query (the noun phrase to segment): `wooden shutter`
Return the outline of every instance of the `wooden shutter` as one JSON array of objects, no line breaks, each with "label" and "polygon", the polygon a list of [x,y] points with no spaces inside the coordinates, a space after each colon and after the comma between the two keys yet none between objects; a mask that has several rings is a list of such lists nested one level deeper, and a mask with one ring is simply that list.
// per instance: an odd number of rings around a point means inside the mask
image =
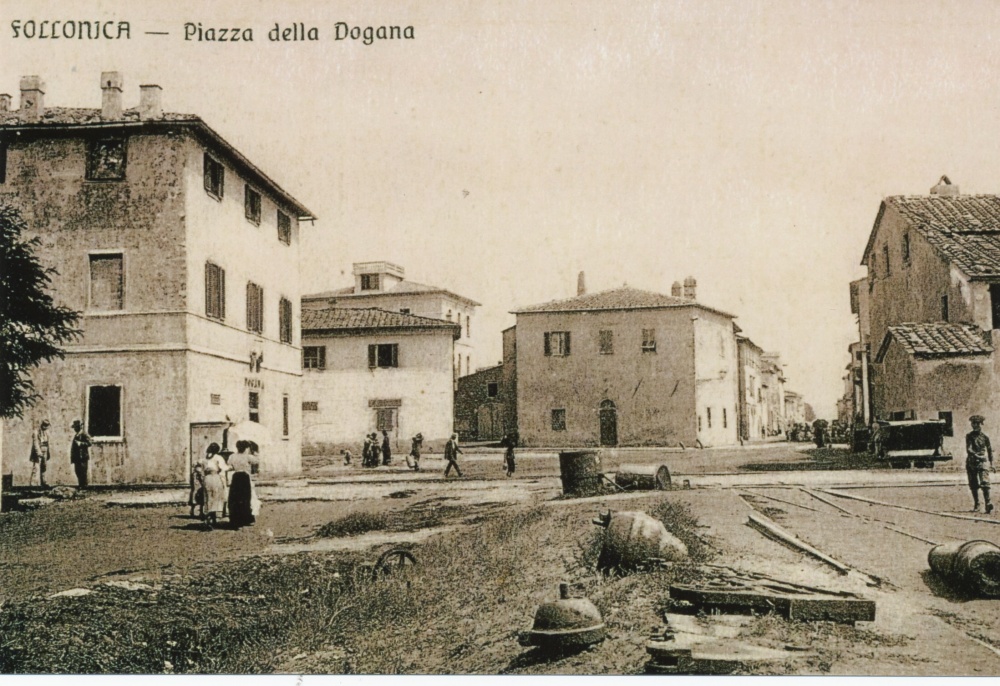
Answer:
[{"label": "wooden shutter", "polygon": [[220,267],[218,267],[218,274],[219,290],[218,294],[219,304],[219,318],[225,320],[226,311],[226,306],[225,271]]},{"label": "wooden shutter", "polygon": [[377,365],[377,346],[371,343],[368,347],[368,364],[369,368],[375,368]]},{"label": "wooden shutter", "polygon": [[398,345],[394,343],[391,347],[391,367],[398,367]]},{"label": "wooden shutter", "polygon": [[570,355],[570,332],[563,332],[564,340],[564,349],[563,353],[566,357]]},{"label": "wooden shutter", "polygon": [[546,332],[544,335],[544,356],[551,356],[551,348],[550,333]]}]

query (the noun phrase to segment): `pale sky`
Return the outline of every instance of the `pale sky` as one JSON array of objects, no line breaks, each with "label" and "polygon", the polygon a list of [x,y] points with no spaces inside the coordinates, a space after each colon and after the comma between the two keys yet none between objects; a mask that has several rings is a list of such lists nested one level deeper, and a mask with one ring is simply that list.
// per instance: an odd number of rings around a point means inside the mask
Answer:
[{"label": "pale sky", "polygon": [[[695,275],[700,301],[738,315],[737,323],[759,346],[782,353],[789,387],[802,393],[822,416],[832,417],[856,327],[849,310],[848,283],[865,274],[858,263],[883,196],[925,193],[945,173],[967,193],[1000,191],[1000,2],[754,2],[531,1],[405,2],[95,2],[84,12],[77,1],[3,0],[0,4],[0,91],[18,95],[18,76],[37,73],[47,82],[46,105],[99,107],[101,70],[124,72],[126,107],[137,104],[139,84],[159,83],[166,111],[195,112],[321,218],[303,230],[303,285],[306,293],[349,285],[352,262],[384,259],[400,263],[412,280],[446,287],[483,303],[476,321],[478,366],[501,359],[500,331],[515,322],[510,309],[575,294],[576,274],[584,269],[591,292],[623,285],[669,293],[671,282]],[[32,20],[130,20],[130,41],[14,40],[10,22]],[[414,25],[415,41],[334,41],[337,21],[359,26]],[[253,27],[254,43],[185,42],[182,25],[187,21],[209,26]],[[268,29],[295,21],[319,28],[320,42],[270,43]]]}]

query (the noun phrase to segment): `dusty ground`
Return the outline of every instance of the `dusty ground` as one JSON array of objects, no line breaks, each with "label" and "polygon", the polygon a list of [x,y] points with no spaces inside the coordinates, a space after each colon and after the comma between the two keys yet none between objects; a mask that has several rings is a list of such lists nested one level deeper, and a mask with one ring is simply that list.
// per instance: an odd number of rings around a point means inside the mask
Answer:
[{"label": "dusty ground", "polygon": [[[313,459],[308,480],[261,486],[265,507],[255,528],[205,532],[181,504],[183,492],[96,493],[83,500],[58,502],[31,512],[11,512],[0,515],[0,601],[12,604],[74,603],[84,599],[44,599],[53,593],[75,588],[100,589],[109,580],[129,580],[142,584],[194,583],[217,568],[255,559],[309,560],[370,562],[391,545],[402,543],[439,568],[420,567],[402,591],[351,601],[310,640],[290,638],[261,669],[300,672],[638,673],[643,667],[648,629],[661,622],[671,576],[655,573],[607,581],[594,576],[585,559],[596,528],[589,522],[599,510],[652,509],[666,501],[687,507],[700,524],[696,534],[710,542],[718,562],[792,581],[858,593],[879,603],[876,623],[854,629],[761,620],[750,628],[763,644],[822,647],[817,656],[760,672],[812,674],[1000,674],[1000,618],[995,601],[962,598],[927,570],[929,544],[976,538],[996,541],[1000,536],[996,523],[944,517],[836,497],[837,492],[930,511],[967,514],[969,496],[954,469],[855,471],[861,465],[837,450],[815,451],[804,445],[779,444],[725,451],[624,451],[604,457],[607,472],[624,463],[667,463],[678,481],[690,474],[691,491],[559,500],[558,461],[544,454],[519,456],[516,479],[504,478],[499,454],[467,455],[463,480],[441,480],[441,459],[425,459],[425,475],[392,468],[370,472]],[[556,583],[565,579],[582,582],[613,630],[606,643],[576,655],[550,661],[516,644],[516,632],[528,628],[536,604],[555,598]],[[766,538],[746,526],[747,516],[756,510],[856,571],[845,578],[821,563]],[[380,528],[357,536],[330,538],[317,535],[323,525],[351,514],[382,517]],[[370,638],[359,644],[351,628],[369,621],[375,601],[392,626],[373,626]],[[508,571],[485,577],[455,551],[484,559],[483,569]],[[799,489],[800,484],[815,489],[836,508]],[[873,576],[882,581],[877,588],[865,583]]]}]

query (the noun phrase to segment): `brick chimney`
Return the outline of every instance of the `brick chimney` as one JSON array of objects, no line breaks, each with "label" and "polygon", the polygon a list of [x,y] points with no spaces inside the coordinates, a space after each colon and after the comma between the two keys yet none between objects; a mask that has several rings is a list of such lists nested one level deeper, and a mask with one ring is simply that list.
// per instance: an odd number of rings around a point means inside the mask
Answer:
[{"label": "brick chimney", "polygon": [[45,87],[44,83],[39,76],[23,76],[20,81],[20,91],[21,95],[20,106],[20,113],[21,119],[27,122],[37,122],[41,117],[44,110],[44,91]]},{"label": "brick chimney", "polygon": [[9,112],[10,110],[12,98],[9,94],[3,93],[5,94],[0,94],[0,112]]},{"label": "brick chimney", "polygon": [[696,288],[697,284],[696,279],[692,276],[685,278],[683,285],[683,297],[693,300],[696,300]]},{"label": "brick chimney", "polygon": [[952,183],[947,175],[943,175],[935,186],[930,189],[930,194],[939,196],[952,197],[959,195],[959,186]]},{"label": "brick chimney", "polygon": [[680,281],[676,281],[672,284],[671,291],[671,295],[674,297],[682,297],[682,287]]},{"label": "brick chimney", "polygon": [[581,270],[578,275],[577,292],[577,296],[581,296],[586,294],[586,287],[585,272]]},{"label": "brick chimney", "polygon": [[122,103],[122,93],[123,79],[120,72],[101,72],[102,105],[101,118],[105,120],[121,120],[123,110]]},{"label": "brick chimney", "polygon": [[162,103],[161,101],[162,89],[159,85],[152,84],[140,86],[140,95],[139,112],[141,120],[157,119],[163,117]]}]

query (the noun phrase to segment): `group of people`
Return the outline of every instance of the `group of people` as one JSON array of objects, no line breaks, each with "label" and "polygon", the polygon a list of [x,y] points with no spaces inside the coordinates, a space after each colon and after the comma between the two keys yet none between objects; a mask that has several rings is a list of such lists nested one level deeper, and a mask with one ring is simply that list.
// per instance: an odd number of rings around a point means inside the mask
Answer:
[{"label": "group of people", "polygon": [[236,441],[237,454],[222,449],[215,441],[207,447],[205,455],[193,464],[189,502],[192,517],[197,517],[203,520],[209,530],[218,525],[221,518],[228,516],[230,526],[235,529],[254,524],[261,508],[252,478],[253,465],[259,461],[258,447],[253,441]]},{"label": "group of people", "polygon": [[[387,431],[382,431],[382,438],[380,442],[376,433],[367,434],[361,452],[362,459],[361,466],[371,468],[391,465],[391,444]],[[453,469],[458,477],[463,477],[458,461],[458,455],[463,453],[458,443],[458,435],[453,433],[444,446],[444,457],[447,462],[443,476],[448,477]],[[519,441],[516,433],[511,433],[504,436],[500,444],[505,448],[504,469],[508,477],[513,475],[516,467],[514,449]],[[423,448],[423,436],[418,432],[411,440],[411,449],[406,458],[407,466],[415,471],[420,471],[420,461]],[[344,466],[353,464],[353,456],[350,450],[345,449],[341,451],[344,458]]]},{"label": "group of people", "polygon": [[[381,440],[376,432],[366,435],[361,454],[362,456],[362,467],[371,468],[377,467],[381,464],[383,466],[388,466],[392,464],[391,443],[387,431],[383,429]],[[346,463],[350,462],[349,458]]]},{"label": "group of people", "polygon": [[[80,489],[86,489],[88,485],[88,472],[92,439],[83,429],[83,422],[77,419],[71,423],[74,433],[70,446],[70,461],[73,465]],[[51,459],[50,441],[48,431],[51,423],[47,420],[42,420],[37,431],[33,432],[30,459],[32,470],[29,480],[29,485],[33,482],[37,471],[40,487],[49,488],[45,477],[48,463]]]}]

